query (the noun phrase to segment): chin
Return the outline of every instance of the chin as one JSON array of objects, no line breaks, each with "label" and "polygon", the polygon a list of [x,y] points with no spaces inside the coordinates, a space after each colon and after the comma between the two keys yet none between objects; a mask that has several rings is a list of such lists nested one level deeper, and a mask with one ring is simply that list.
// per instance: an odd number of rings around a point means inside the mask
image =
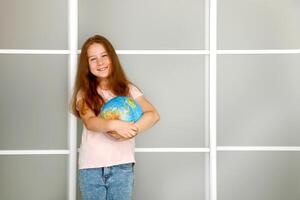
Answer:
[{"label": "chin", "polygon": [[108,79],[109,76],[108,75],[106,76],[98,76],[96,77],[100,80]]},{"label": "chin", "polygon": [[106,79],[110,76],[108,75],[103,75],[105,76],[102,76],[99,78]]}]

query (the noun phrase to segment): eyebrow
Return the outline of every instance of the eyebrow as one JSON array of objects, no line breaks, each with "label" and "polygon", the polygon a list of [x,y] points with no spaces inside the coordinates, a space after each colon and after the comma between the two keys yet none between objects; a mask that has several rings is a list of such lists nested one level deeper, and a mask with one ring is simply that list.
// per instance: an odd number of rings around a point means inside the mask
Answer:
[{"label": "eyebrow", "polygon": [[[107,54],[107,51],[102,52],[100,53],[101,55],[106,54]],[[88,56],[88,58],[95,56],[96,55],[90,55],[92,56]]]}]

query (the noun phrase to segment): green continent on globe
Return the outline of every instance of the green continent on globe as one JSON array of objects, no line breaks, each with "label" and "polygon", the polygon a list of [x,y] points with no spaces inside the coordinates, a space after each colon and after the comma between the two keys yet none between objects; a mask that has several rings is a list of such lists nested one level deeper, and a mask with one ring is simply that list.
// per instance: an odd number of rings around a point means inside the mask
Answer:
[{"label": "green continent on globe", "polygon": [[101,113],[101,117],[105,119],[111,120],[114,119],[119,119],[121,114],[119,110],[117,110],[110,108],[112,109],[105,110],[105,111]]},{"label": "green continent on globe", "polygon": [[126,96],[117,96],[104,104],[100,111],[100,116],[105,119],[111,120],[113,119],[117,119],[130,122],[132,121],[136,122],[141,116],[143,113],[141,108],[136,101]]}]

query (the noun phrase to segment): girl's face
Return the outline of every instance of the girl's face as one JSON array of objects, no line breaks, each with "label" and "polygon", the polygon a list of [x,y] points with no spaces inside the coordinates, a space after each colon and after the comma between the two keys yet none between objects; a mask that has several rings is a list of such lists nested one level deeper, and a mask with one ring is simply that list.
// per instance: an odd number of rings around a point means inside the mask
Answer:
[{"label": "girl's face", "polygon": [[107,52],[103,45],[102,45],[98,43],[94,43],[88,47],[87,51],[87,55],[88,59],[89,67],[90,72],[101,80],[105,79],[109,76],[111,69],[111,61]]}]

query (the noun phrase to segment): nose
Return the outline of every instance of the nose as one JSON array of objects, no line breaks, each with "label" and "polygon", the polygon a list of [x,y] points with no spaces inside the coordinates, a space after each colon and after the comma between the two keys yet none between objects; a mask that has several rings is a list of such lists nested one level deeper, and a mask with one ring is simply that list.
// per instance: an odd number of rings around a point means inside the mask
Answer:
[{"label": "nose", "polygon": [[103,63],[103,59],[102,58],[98,58],[97,61],[98,65],[102,65]]}]

